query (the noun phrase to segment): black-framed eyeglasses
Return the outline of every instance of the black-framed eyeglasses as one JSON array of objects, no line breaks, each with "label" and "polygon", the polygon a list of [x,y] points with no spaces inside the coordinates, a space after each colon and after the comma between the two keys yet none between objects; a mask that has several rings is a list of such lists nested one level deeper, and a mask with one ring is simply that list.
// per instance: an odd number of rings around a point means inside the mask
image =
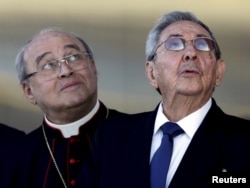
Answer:
[{"label": "black-framed eyeglasses", "polygon": [[186,48],[188,42],[190,41],[196,50],[200,51],[207,52],[214,50],[216,46],[216,44],[214,40],[210,38],[206,37],[199,37],[191,40],[187,40],[181,37],[169,37],[169,38],[159,44],[155,51],[155,54],[157,50],[163,43],[165,48],[165,49],[171,51],[180,51]]},{"label": "black-framed eyeglasses", "polygon": [[62,62],[66,63],[69,68],[74,71],[80,70],[86,67],[89,59],[89,54],[85,52],[79,52],[77,53],[71,54],[66,56],[61,59],[57,60],[44,60],[40,61],[37,65],[37,71],[34,72],[26,75],[24,78],[24,80],[25,80],[37,74],[41,75],[42,76],[47,79],[52,79],[56,77],[60,71]]}]

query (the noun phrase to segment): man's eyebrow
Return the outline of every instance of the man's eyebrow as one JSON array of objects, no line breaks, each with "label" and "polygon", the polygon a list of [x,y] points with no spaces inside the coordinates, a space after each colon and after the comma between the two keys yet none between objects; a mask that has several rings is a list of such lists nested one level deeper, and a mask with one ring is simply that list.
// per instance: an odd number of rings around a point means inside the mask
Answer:
[{"label": "man's eyebrow", "polygon": [[[172,34],[168,36],[168,38],[173,37],[183,37],[183,35],[177,34]],[[197,34],[196,37],[210,37],[204,34]]]},{"label": "man's eyebrow", "polygon": [[36,59],[36,63],[39,64],[42,59],[47,55],[53,53],[51,52],[44,52],[44,53],[37,57]]},{"label": "man's eyebrow", "polygon": [[80,48],[75,44],[68,44],[63,47],[65,49],[72,48],[77,50],[80,51]]},{"label": "man's eyebrow", "polygon": [[205,37],[209,38],[210,37],[204,34],[198,34],[195,36],[200,37]]},{"label": "man's eyebrow", "polygon": [[184,35],[176,34],[172,34],[168,36],[168,38],[175,37],[182,37]]},{"label": "man's eyebrow", "polygon": [[[36,63],[39,64],[40,62],[46,55],[51,54],[53,53],[51,52],[44,52],[44,53],[37,57],[36,59]],[[66,45],[62,48],[66,49],[70,48],[75,49],[79,51],[80,51],[80,49],[77,45],[73,44],[68,44]]]}]

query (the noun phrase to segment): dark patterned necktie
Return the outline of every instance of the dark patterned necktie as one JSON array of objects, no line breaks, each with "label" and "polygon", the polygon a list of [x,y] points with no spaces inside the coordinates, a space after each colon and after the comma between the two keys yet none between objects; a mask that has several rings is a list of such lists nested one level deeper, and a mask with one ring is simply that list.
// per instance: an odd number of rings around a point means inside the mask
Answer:
[{"label": "dark patterned necktie", "polygon": [[165,188],[166,186],[166,179],[172,154],[173,146],[173,138],[178,135],[184,132],[178,125],[178,124],[171,122],[167,122],[161,126],[161,129],[163,133],[161,144],[157,150],[156,151],[151,161],[151,166],[150,164],[151,170],[151,188]]}]

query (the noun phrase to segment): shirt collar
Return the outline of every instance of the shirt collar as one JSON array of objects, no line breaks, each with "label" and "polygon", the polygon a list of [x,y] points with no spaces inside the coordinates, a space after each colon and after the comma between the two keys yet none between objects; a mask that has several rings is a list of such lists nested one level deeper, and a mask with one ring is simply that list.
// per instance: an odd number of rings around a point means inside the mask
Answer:
[{"label": "shirt collar", "polygon": [[[209,110],[212,104],[212,102],[211,97],[206,103],[205,105],[204,105],[199,109],[185,117],[177,122],[176,122],[183,130],[187,135],[188,137],[192,138],[198,128]],[[165,115],[163,112],[163,103],[161,102],[158,109],[156,118],[155,122],[154,133],[155,134],[164,123],[169,122],[169,120]]]},{"label": "shirt collar", "polygon": [[51,127],[59,130],[65,138],[70,138],[71,136],[75,136],[79,134],[79,128],[86,123],[95,115],[98,110],[100,106],[100,101],[99,103],[98,99],[94,107],[87,115],[80,119],[74,122],[66,124],[61,125],[55,124],[51,122],[47,119],[46,115],[44,115],[44,118],[47,125]]}]

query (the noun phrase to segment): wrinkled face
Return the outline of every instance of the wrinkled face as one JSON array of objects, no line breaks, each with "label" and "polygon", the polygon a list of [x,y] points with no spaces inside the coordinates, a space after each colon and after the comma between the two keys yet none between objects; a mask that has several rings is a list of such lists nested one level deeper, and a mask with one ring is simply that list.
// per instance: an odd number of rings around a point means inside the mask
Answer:
[{"label": "wrinkled face", "polygon": [[[214,87],[220,83],[224,73],[225,67],[224,61],[221,59],[216,61],[214,50],[206,52],[196,50],[190,41],[189,41],[184,49],[179,51],[172,51],[166,50],[164,44],[159,46],[156,52],[156,57],[155,62],[147,62],[146,67],[146,73],[152,86],[156,88],[159,88],[163,97],[172,96],[172,97],[180,95],[185,96],[193,96],[208,97],[212,95]],[[208,32],[202,27],[195,23],[188,21],[180,21],[172,24],[163,30],[160,36],[159,44],[168,38],[174,36],[182,37],[186,40],[192,40],[200,36],[211,38]]]},{"label": "wrinkled face", "polygon": [[[62,62],[57,75],[51,79],[49,79],[43,75],[38,73],[29,78],[27,82],[23,83],[23,88],[24,92],[28,98],[33,104],[37,104],[46,114],[49,111],[61,111],[68,108],[72,108],[89,103],[97,102],[97,73],[94,60],[93,61],[86,57],[86,66],[80,70],[74,71],[64,62]],[[66,56],[84,51],[86,51],[80,41],[65,34],[49,32],[35,38],[28,47],[24,55],[24,59],[26,64],[26,71],[28,74],[37,71],[37,66],[50,61],[61,59]],[[45,67],[49,69],[49,66]]]}]

